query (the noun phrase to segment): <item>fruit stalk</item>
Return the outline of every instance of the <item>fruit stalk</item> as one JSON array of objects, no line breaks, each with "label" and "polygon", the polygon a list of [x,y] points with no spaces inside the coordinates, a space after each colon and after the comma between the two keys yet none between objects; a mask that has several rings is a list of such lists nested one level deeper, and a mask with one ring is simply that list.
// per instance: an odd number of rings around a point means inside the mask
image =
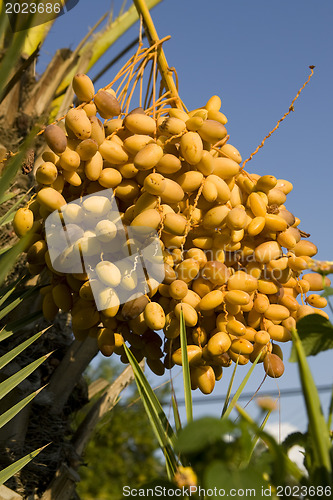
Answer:
[{"label": "fruit stalk", "polygon": [[[157,50],[157,59],[158,65],[162,78],[165,88],[170,91],[171,97],[173,97],[175,101],[171,105],[180,109],[183,109],[176,85],[173,78],[172,73],[169,68],[163,48],[159,47]],[[150,44],[151,45],[159,41],[159,38],[154,24],[148,8],[146,4],[145,0],[132,0],[138,12],[139,16],[142,16],[145,28],[146,34]]]}]

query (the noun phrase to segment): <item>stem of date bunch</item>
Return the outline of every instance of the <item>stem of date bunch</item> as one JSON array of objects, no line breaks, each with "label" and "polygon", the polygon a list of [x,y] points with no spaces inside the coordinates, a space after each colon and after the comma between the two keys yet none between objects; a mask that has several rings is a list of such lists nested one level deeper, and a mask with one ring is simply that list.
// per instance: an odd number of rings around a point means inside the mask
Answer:
[{"label": "stem of date bunch", "polygon": [[[158,65],[165,88],[170,91],[171,97],[174,97],[174,102],[171,103],[171,106],[183,109],[181,101],[179,97],[178,91],[171,72],[168,65],[162,46],[157,48],[157,59]],[[142,16],[147,37],[151,45],[159,41],[159,38],[148,8],[146,4],[145,0],[132,0],[138,12],[139,16]]]}]

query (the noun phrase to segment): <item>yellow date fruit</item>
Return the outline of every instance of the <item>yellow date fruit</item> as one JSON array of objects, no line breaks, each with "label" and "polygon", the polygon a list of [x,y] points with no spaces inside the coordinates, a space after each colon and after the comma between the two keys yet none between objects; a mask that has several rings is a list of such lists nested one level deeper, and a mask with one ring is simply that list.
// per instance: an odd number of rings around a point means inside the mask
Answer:
[{"label": "yellow date fruit", "polygon": [[67,139],[65,133],[59,126],[55,125],[48,125],[44,131],[44,136],[48,146],[52,151],[58,155],[63,153],[67,146]]},{"label": "yellow date fruit", "polygon": [[156,302],[149,302],[146,306],[144,310],[144,318],[147,326],[153,330],[159,330],[164,328],[165,324],[165,314],[163,308]]},{"label": "yellow date fruit", "polygon": [[72,82],[72,86],[74,91],[76,95],[80,101],[85,102],[91,101],[93,97],[95,92],[93,83],[89,77],[85,74],[79,73],[74,76]]}]

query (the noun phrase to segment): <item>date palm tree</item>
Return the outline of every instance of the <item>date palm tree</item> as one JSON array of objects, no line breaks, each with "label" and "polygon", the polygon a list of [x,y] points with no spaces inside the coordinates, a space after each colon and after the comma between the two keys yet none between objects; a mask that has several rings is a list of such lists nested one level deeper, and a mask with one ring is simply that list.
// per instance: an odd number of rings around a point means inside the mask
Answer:
[{"label": "date palm tree", "polygon": [[[57,48],[45,71],[37,78],[35,68],[39,52],[57,16],[51,15],[42,25],[40,12],[31,12],[27,15],[15,13],[8,16],[6,2],[0,1],[0,221],[1,228],[0,249],[0,319],[3,329],[0,333],[0,396],[2,403],[0,426],[1,457],[0,462],[0,481],[24,497],[34,493],[36,498],[65,500],[72,497],[78,476],[77,469],[85,446],[95,426],[102,416],[114,406],[119,392],[132,381],[132,371],[128,367],[111,386],[103,381],[88,388],[82,375],[88,365],[98,352],[95,338],[80,342],[73,340],[70,325],[66,315],[59,316],[51,327],[42,318],[38,279],[27,275],[24,259],[20,256],[25,244],[24,239],[18,243],[10,226],[16,209],[25,202],[34,182],[32,170],[35,158],[41,153],[41,140],[35,134],[49,122],[64,114],[73,102],[74,94],[70,83],[75,73],[92,72],[102,55],[110,51],[110,61],[96,76],[95,81],[108,71],[114,62],[136,44],[135,40],[119,54],[112,54],[111,46],[139,18],[135,6],[131,5],[126,9],[125,2],[116,18],[107,12],[88,33],[82,35],[82,40],[75,49]],[[97,392],[100,396],[73,437],[70,423],[74,412],[84,406]],[[74,8],[78,1],[63,0],[64,10]],[[147,0],[147,5],[150,9],[162,0]],[[54,8],[58,0],[49,0]],[[37,460],[30,460],[38,454]],[[35,4],[46,3],[39,0]]]}]

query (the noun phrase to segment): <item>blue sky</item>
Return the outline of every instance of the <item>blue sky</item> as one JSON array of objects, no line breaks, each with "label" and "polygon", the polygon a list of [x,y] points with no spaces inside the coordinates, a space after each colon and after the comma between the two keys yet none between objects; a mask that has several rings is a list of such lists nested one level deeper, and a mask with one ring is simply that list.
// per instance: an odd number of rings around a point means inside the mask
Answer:
[{"label": "blue sky", "polygon": [[[292,181],[294,189],[287,197],[286,207],[301,219],[301,229],[311,234],[311,239],[319,248],[318,258],[333,261],[332,205],[332,160],[329,153],[333,130],[332,124],[333,104],[332,92],[333,72],[332,56],[333,42],[332,30],[333,4],[330,0],[313,1],[303,0],[268,2],[263,0],[223,2],[219,0],[164,0],[151,12],[160,37],[172,35],[164,47],[169,64],[178,70],[180,95],[189,109],[201,106],[215,93],[222,98],[222,110],[229,119],[227,127],[231,142],[246,159],[288,109],[292,100],[307,78],[310,71],[307,66],[316,65],[315,74],[295,104],[295,112],[290,114],[277,131],[247,166],[249,172],[272,175]],[[42,50],[38,69],[44,69],[50,57],[57,48],[69,46],[74,49],[77,43],[111,5],[110,0],[80,0],[79,5],[56,22]],[[324,353],[310,362],[318,385],[332,382],[332,353]],[[282,398],[282,421],[293,419],[303,428],[305,422],[300,398]],[[125,36],[114,45],[96,68],[91,71],[92,76],[138,34],[138,22]],[[280,389],[298,386],[297,368],[287,362],[285,375],[278,382]],[[229,369],[216,387],[214,395],[223,397],[230,376]],[[223,403],[198,407],[195,414],[219,413]],[[255,391],[263,377],[263,367],[259,367],[246,390]],[[101,87],[110,81],[119,67],[118,65],[99,81]],[[277,382],[270,380],[263,386],[268,390],[276,388]],[[114,12],[119,11],[122,1],[114,0]],[[245,374],[246,368],[240,367],[238,382]],[[324,409],[328,404],[328,395],[323,395]],[[287,359],[290,350],[287,345],[284,349]],[[157,385],[161,380],[153,377],[152,382]]]}]

